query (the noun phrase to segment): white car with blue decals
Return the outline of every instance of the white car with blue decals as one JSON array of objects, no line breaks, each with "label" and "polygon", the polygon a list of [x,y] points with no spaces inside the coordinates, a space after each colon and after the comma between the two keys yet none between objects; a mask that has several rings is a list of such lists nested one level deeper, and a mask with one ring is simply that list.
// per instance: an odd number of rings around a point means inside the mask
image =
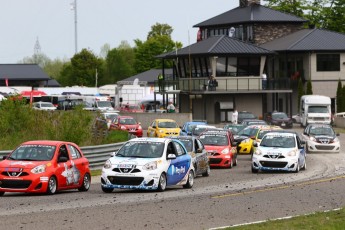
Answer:
[{"label": "white car with blue decals", "polygon": [[194,170],[191,157],[188,153],[184,146],[180,141],[166,138],[136,138],[128,141],[122,146],[116,154],[107,160],[102,170],[101,185],[103,192],[109,193],[116,189],[134,189],[151,190],[164,191],[168,185],[181,185],[185,188],[192,188],[194,181]]},{"label": "white car with blue decals", "polygon": [[[266,134],[261,141],[260,145],[257,146],[252,158],[252,165],[251,163],[252,172],[255,173],[259,172],[259,170],[264,171],[287,171],[298,172],[302,169],[306,170],[306,152],[304,146],[305,142],[301,140],[297,133],[293,132],[281,132],[273,131]],[[257,143],[254,145],[258,145]]]}]

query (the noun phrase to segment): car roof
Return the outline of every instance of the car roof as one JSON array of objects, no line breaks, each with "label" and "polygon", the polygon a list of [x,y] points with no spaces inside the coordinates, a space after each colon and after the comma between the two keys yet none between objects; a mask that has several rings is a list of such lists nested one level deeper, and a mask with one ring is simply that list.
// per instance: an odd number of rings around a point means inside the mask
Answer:
[{"label": "car roof", "polygon": [[36,145],[40,144],[45,145],[53,145],[70,144],[75,144],[71,142],[60,141],[50,140],[34,140],[32,141],[27,141],[21,144],[22,145]]},{"label": "car roof", "polygon": [[184,139],[189,140],[197,139],[197,137],[195,136],[173,136],[169,138],[174,139],[182,139],[180,140]]},{"label": "car roof", "polygon": [[225,135],[223,134],[228,135],[232,133],[228,130],[220,129],[217,130],[207,130],[202,133],[201,134],[201,135],[208,134],[212,134],[217,135],[215,134],[220,134]]},{"label": "car roof", "polygon": [[168,138],[164,138],[148,137],[142,137],[140,138],[134,138],[127,141],[130,142],[155,142],[164,143],[168,140],[170,139]]},{"label": "car roof", "polygon": [[158,122],[167,122],[165,121],[173,122],[177,122],[175,120],[171,119],[163,119],[159,118],[161,119],[154,119]]}]

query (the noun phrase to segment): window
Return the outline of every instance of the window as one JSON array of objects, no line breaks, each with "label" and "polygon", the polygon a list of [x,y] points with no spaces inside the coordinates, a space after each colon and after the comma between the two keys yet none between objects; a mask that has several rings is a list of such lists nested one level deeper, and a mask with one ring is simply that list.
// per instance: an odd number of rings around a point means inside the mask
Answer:
[{"label": "window", "polygon": [[181,147],[181,145],[175,142],[174,143],[176,150],[177,156],[181,156],[186,154],[183,147]]},{"label": "window", "polygon": [[71,153],[72,159],[76,159],[81,158],[81,154],[80,153],[74,146],[68,145],[69,152]]},{"label": "window", "polygon": [[317,70],[318,72],[329,71],[340,71],[340,54],[317,54]]}]

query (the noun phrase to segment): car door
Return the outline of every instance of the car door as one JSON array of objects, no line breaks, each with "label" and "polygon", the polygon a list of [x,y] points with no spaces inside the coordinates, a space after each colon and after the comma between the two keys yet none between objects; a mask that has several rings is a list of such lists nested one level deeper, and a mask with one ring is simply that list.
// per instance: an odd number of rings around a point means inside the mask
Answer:
[{"label": "car door", "polygon": [[194,142],[195,142],[195,146],[196,158],[198,171],[197,173],[199,173],[199,171],[203,171],[207,170],[208,164],[208,159],[207,152],[204,147],[201,141],[197,139],[195,139]]},{"label": "car door", "polygon": [[[57,166],[55,174],[57,178],[58,184],[58,188],[63,189],[65,189],[69,187],[70,183],[71,180],[69,178],[71,177],[70,172],[71,164],[70,159],[71,159],[68,153],[67,146],[64,144],[60,146],[58,146],[57,151]],[[61,161],[62,157],[61,159],[62,156],[65,160],[66,161]]]},{"label": "car door", "polygon": [[70,180],[70,184],[69,185],[73,187],[79,187],[81,184],[83,179],[82,179],[84,175],[87,171],[88,165],[89,165],[87,159],[84,158],[81,153],[76,146],[75,146],[71,144],[67,144],[68,151],[71,158],[70,174],[71,174]]},{"label": "car door", "polygon": [[305,165],[306,157],[306,153],[305,146],[302,144],[300,139],[299,136],[296,136],[297,148],[298,146],[299,154],[299,161],[300,167],[303,167]]},{"label": "car door", "polygon": [[176,158],[171,160],[170,165],[167,171],[167,185],[175,185],[182,181],[182,180],[187,174],[189,170],[191,163],[191,158],[190,156],[185,149],[181,144],[177,142],[171,141],[168,145],[167,149],[171,148],[172,152],[167,151],[167,157],[169,153],[170,154],[175,154]]}]

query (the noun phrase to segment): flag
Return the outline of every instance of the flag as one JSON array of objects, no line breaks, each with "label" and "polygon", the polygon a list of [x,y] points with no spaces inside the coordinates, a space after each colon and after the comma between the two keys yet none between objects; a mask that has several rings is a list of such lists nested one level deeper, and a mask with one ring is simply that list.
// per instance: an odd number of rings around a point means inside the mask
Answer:
[{"label": "flag", "polygon": [[8,79],[6,77],[5,82],[7,88],[8,86]]}]

